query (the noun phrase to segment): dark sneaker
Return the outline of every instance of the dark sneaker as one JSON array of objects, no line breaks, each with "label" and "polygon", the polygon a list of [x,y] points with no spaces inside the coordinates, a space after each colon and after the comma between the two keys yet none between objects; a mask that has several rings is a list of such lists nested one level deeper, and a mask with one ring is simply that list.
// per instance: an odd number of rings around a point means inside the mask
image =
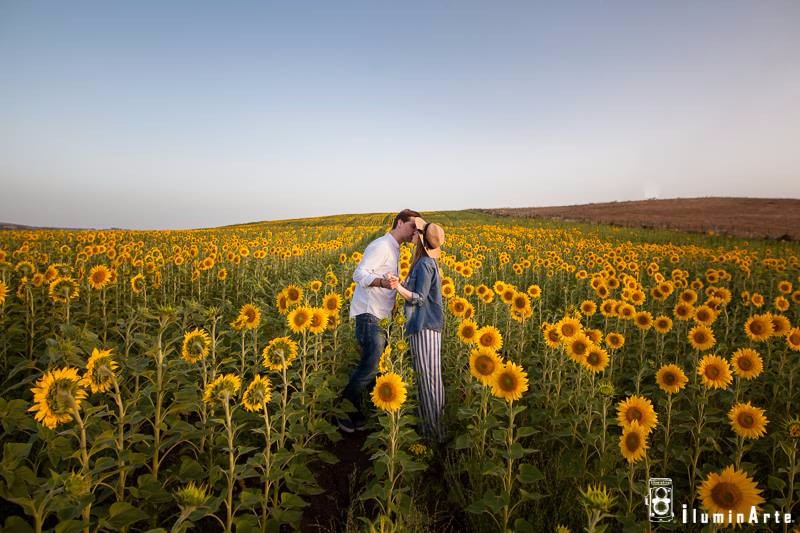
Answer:
[{"label": "dark sneaker", "polygon": [[357,428],[355,424],[348,418],[341,418],[337,417],[336,421],[339,428],[342,431],[349,434],[355,432]]}]

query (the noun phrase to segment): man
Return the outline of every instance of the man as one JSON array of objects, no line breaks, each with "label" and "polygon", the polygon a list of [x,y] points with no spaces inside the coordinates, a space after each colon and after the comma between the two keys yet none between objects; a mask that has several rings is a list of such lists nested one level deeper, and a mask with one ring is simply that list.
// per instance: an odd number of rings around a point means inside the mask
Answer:
[{"label": "man", "polygon": [[355,330],[356,339],[361,349],[361,359],[342,394],[342,398],[349,400],[357,410],[347,418],[337,418],[338,427],[345,432],[350,433],[364,428],[366,420],[362,408],[363,393],[374,381],[380,356],[388,343],[378,321],[390,315],[395,303],[395,290],[390,288],[390,277],[398,276],[398,266],[400,243],[411,241],[416,229],[415,218],[421,216],[417,211],[405,209],[396,215],[391,230],[383,236],[372,241],[367,247],[360,262],[353,273],[353,280],[356,285],[350,306],[350,317],[356,319]]}]

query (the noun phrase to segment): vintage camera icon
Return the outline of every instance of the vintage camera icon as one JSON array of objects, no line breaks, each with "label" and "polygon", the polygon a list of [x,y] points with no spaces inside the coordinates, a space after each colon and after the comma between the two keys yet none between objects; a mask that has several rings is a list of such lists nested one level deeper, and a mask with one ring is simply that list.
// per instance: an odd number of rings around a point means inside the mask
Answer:
[{"label": "vintage camera icon", "polygon": [[648,492],[645,498],[645,502],[648,508],[649,518],[650,522],[670,522],[674,520],[673,499],[673,483],[671,478],[650,478],[648,485]]}]

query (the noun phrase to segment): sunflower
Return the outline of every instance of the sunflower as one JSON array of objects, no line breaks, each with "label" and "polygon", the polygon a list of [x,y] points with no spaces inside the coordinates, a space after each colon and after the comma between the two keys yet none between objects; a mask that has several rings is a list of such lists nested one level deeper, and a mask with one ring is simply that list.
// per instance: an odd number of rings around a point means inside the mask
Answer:
[{"label": "sunflower", "polygon": [[699,363],[697,373],[702,379],[702,383],[709,388],[725,388],[731,383],[732,379],[729,363],[723,358],[716,355],[706,355]]},{"label": "sunflower", "polygon": [[566,338],[562,341],[569,357],[577,363],[581,363],[588,353],[592,346],[591,342],[585,334],[581,332],[569,338]]},{"label": "sunflower", "polygon": [[470,319],[466,319],[461,321],[457,329],[458,338],[465,344],[473,344],[477,343],[477,334],[478,328],[476,323]]},{"label": "sunflower", "polygon": [[276,307],[278,311],[281,315],[286,315],[288,312],[289,304],[288,297],[284,288],[276,297]]},{"label": "sunflower", "polygon": [[592,300],[584,300],[579,307],[581,313],[585,316],[590,316],[594,315],[597,311],[597,304]]},{"label": "sunflower", "polygon": [[142,273],[138,273],[130,279],[130,283],[131,289],[134,294],[138,294],[142,293],[145,289],[146,285],[144,276]]},{"label": "sunflower", "polygon": [[753,305],[758,308],[762,307],[764,303],[764,296],[759,293],[755,292],[751,295],[750,300]]},{"label": "sunflower", "polygon": [[327,293],[323,298],[322,303],[322,307],[329,313],[337,313],[341,310],[342,300],[338,293]]},{"label": "sunflower", "polygon": [[503,340],[499,330],[495,326],[488,325],[481,328],[477,331],[477,344],[481,347],[488,348],[499,351],[503,344]]},{"label": "sunflower", "polygon": [[291,284],[284,289],[286,294],[288,303],[290,306],[294,305],[299,304],[302,299],[303,295],[303,289],[297,285]]},{"label": "sunflower", "polygon": [[194,481],[190,481],[188,484],[174,492],[174,496],[178,504],[182,511],[187,513],[196,508],[203,506],[208,500],[208,489],[206,484],[197,485]]},{"label": "sunflower", "polygon": [[308,325],[308,330],[314,334],[319,334],[325,331],[328,321],[328,313],[322,308],[315,307],[311,309],[311,316]]},{"label": "sunflower", "polygon": [[103,392],[110,390],[114,383],[115,377],[115,371],[118,367],[111,354],[111,350],[99,350],[94,347],[92,353],[87,363],[87,370],[83,377],[89,385],[92,393]]},{"label": "sunflower", "polygon": [[512,362],[508,362],[495,374],[492,383],[492,394],[509,402],[520,399],[523,393],[528,390],[528,378],[522,367]]},{"label": "sunflower", "polygon": [[60,303],[66,303],[77,298],[79,295],[79,288],[77,283],[70,277],[58,277],[49,284],[49,296],[53,302]]},{"label": "sunflower", "polygon": [[773,333],[773,326],[771,318],[767,315],[753,315],[746,320],[744,327],[745,333],[752,341],[763,341],[768,339]]},{"label": "sunflower", "polygon": [[210,383],[205,387],[203,399],[207,403],[211,403],[215,401],[227,400],[238,392],[241,386],[241,380],[239,376],[230,373],[219,375]]},{"label": "sunflower", "polygon": [[195,363],[206,357],[209,353],[211,345],[211,340],[208,334],[204,329],[197,328],[185,334],[181,351],[181,357],[190,363]]},{"label": "sunflower", "polygon": [[442,288],[442,296],[445,298],[451,298],[455,293],[455,288],[451,285],[443,285]]},{"label": "sunflower", "polygon": [[601,329],[590,329],[585,331],[585,334],[590,341],[594,344],[600,344],[603,337]]},{"label": "sunflower", "polygon": [[3,305],[4,303],[8,293],[8,289],[6,284],[1,279],[0,281],[0,305]]},{"label": "sunflower", "polygon": [[698,489],[699,496],[705,509],[712,513],[718,513],[723,515],[723,519],[727,520],[729,510],[732,516],[739,513],[749,514],[752,508],[760,506],[765,500],[760,496],[761,490],[746,472],[736,470],[732,464],[724,469],[721,473],[711,472]]},{"label": "sunflower", "polygon": [[495,375],[502,369],[503,362],[493,349],[485,348],[476,348],[471,351],[469,361],[470,373],[483,384],[491,386],[494,380]]},{"label": "sunflower", "polygon": [[605,340],[606,344],[610,349],[615,350],[620,348],[625,344],[625,339],[623,335],[619,333],[615,332],[611,332],[606,335]]},{"label": "sunflower", "polygon": [[624,428],[629,427],[633,422],[637,422],[647,434],[654,429],[658,422],[658,417],[650,400],[642,396],[636,395],[632,395],[617,404],[617,416],[619,424]]},{"label": "sunflower", "polygon": [[760,375],[763,369],[763,361],[760,355],[756,350],[749,348],[740,348],[732,354],[731,364],[734,372],[738,377],[746,379],[753,379]]},{"label": "sunflower", "polygon": [[791,282],[787,280],[783,280],[778,283],[778,287],[779,291],[783,294],[788,294],[792,292],[792,290],[793,286]]},{"label": "sunflower", "polygon": [[246,303],[242,307],[239,312],[236,322],[241,325],[243,329],[250,330],[258,328],[261,320],[261,312],[259,308],[250,303]]},{"label": "sunflower", "polygon": [[378,377],[372,392],[372,401],[375,406],[387,412],[395,412],[402,406],[406,399],[407,392],[405,384],[399,374],[391,372]]},{"label": "sunflower", "polygon": [[678,366],[674,364],[669,364],[661,366],[656,375],[656,382],[663,391],[669,394],[673,394],[678,392],[685,386],[688,381],[688,379],[683,370]]},{"label": "sunflower", "polygon": [[312,313],[311,307],[301,306],[292,310],[287,317],[288,325],[292,332],[299,333],[308,328],[311,321]]},{"label": "sunflower", "polygon": [[89,285],[94,289],[101,289],[105,287],[109,284],[111,277],[111,271],[104,265],[97,265],[91,268],[88,280]]},{"label": "sunflower", "polygon": [[69,422],[73,417],[73,409],[80,409],[80,403],[87,397],[86,387],[88,382],[78,375],[78,369],[67,367],[46,372],[37,382],[32,390],[34,405],[27,410],[35,413],[34,418],[50,429],[54,429],[59,424]]},{"label": "sunflower", "polygon": [[688,334],[688,339],[692,347],[697,350],[700,351],[706,350],[714,346],[716,342],[713,332],[710,328],[702,324],[698,324],[691,329]]},{"label": "sunflower", "polygon": [[242,397],[242,402],[245,409],[251,412],[262,411],[266,408],[266,404],[271,400],[271,394],[272,390],[271,383],[268,377],[263,377],[257,374],[245,391]]},{"label": "sunflower", "polygon": [[639,329],[644,331],[650,329],[653,325],[653,318],[651,313],[647,311],[640,311],[634,315],[634,321],[636,325]]},{"label": "sunflower", "polygon": [[630,463],[634,463],[644,458],[648,447],[647,440],[647,431],[634,420],[624,428],[619,442],[621,454]]},{"label": "sunflower", "polygon": [[603,316],[607,318],[615,316],[615,313],[617,301],[612,299],[607,299],[602,302],[600,306],[600,311]]},{"label": "sunflower", "polygon": [[681,292],[678,298],[680,302],[682,302],[692,306],[694,305],[698,298],[697,292],[692,289],[686,289]]},{"label": "sunflower", "polygon": [[290,366],[292,362],[298,354],[298,346],[296,342],[289,337],[280,337],[271,340],[262,352],[263,359],[262,364],[267,368],[273,370],[281,370]]},{"label": "sunflower", "polygon": [[758,439],[766,433],[766,426],[768,422],[763,409],[751,405],[751,402],[745,403],[738,403],[733,406],[728,413],[728,417],[735,433],[741,437],[751,439]]},{"label": "sunflower", "polygon": [[458,317],[464,317],[468,307],[470,305],[468,301],[461,297],[454,297],[449,300],[448,307],[452,314]]},{"label": "sunflower", "polygon": [[527,289],[527,293],[531,298],[536,299],[540,298],[541,294],[541,289],[539,285],[533,284],[534,285],[530,285]]},{"label": "sunflower", "polygon": [[784,312],[789,309],[789,302],[787,298],[783,296],[777,296],[774,300],[774,305],[777,310]]},{"label": "sunflower", "polygon": [[776,336],[781,337],[785,336],[791,329],[791,324],[787,317],[783,315],[777,314],[771,314],[770,317],[772,324],[773,330],[772,336]]},{"label": "sunflower", "polygon": [[572,337],[582,331],[582,328],[579,321],[571,317],[563,317],[560,321],[556,323],[556,327],[561,337],[567,339]]},{"label": "sunflower", "polygon": [[665,334],[669,332],[672,328],[673,324],[672,320],[668,317],[664,315],[659,315],[654,319],[653,326],[656,331],[661,334]]},{"label": "sunflower", "polygon": [[320,280],[313,280],[308,283],[308,287],[311,291],[316,293],[316,292],[320,291],[324,283]]},{"label": "sunflower", "polygon": [[800,327],[795,327],[787,332],[786,339],[787,344],[790,349],[794,351],[800,351]]},{"label": "sunflower", "polygon": [[542,329],[544,339],[546,344],[551,348],[558,348],[561,344],[561,337],[555,324],[545,323]]},{"label": "sunflower", "polygon": [[603,349],[597,346],[591,346],[585,358],[581,359],[581,364],[588,370],[594,373],[604,371],[610,360],[608,353]]},{"label": "sunflower", "polygon": [[693,317],[696,322],[704,325],[709,326],[716,320],[717,316],[717,312],[707,305],[702,305],[695,308]]},{"label": "sunflower", "polygon": [[692,305],[683,302],[679,302],[673,309],[673,314],[676,319],[682,321],[688,321],[692,317],[694,313],[694,309]]},{"label": "sunflower", "polygon": [[521,292],[517,292],[513,297],[511,302],[511,306],[514,311],[521,312],[526,310],[530,310],[531,306],[530,297],[526,294]]}]

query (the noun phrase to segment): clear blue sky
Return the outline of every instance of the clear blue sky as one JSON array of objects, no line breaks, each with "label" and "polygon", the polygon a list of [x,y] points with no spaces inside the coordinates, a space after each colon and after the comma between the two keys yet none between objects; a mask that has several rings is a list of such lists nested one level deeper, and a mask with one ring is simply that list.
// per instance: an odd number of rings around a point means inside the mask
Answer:
[{"label": "clear blue sky", "polygon": [[210,226],[257,220],[356,212],[557,205],[651,197],[729,196],[800,197],[800,1],[539,2],[216,2],[32,2],[4,0],[0,7],[0,221],[36,225],[91,227],[170,228]]}]

